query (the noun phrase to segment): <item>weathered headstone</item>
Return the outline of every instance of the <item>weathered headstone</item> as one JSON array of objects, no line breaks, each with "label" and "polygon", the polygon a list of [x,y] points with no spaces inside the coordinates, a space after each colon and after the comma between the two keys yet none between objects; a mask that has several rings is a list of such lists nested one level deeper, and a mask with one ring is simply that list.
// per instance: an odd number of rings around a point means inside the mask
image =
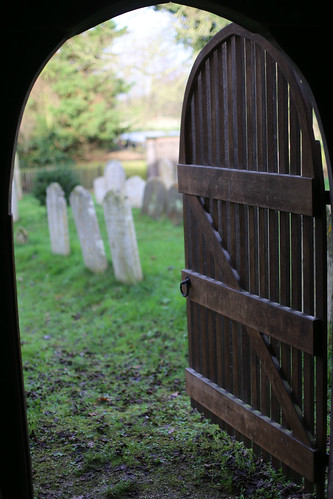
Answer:
[{"label": "weathered headstone", "polygon": [[15,231],[15,242],[21,245],[27,244],[29,241],[29,236],[28,232],[24,227],[20,226],[18,226]]},{"label": "weathered headstone", "polygon": [[99,227],[95,209],[92,198],[89,192],[81,186],[76,186],[70,194],[70,204],[72,208],[75,223],[80,243],[84,261],[87,268],[93,272],[98,273],[104,272],[107,267],[107,261],[104,246]]},{"label": "weathered headstone", "polygon": [[142,213],[147,215],[154,219],[159,219],[165,211],[166,197],[166,188],[162,180],[156,177],[148,180],[145,188],[142,209]]},{"label": "weathered headstone", "polygon": [[168,158],[170,160],[176,165],[178,161],[179,151],[179,136],[164,136],[160,137],[146,137],[146,152],[147,168],[148,178],[159,176],[159,161],[164,158]]},{"label": "weathered headstone", "polygon": [[110,191],[110,190],[122,192],[124,191],[125,185],[126,176],[125,171],[121,163],[117,160],[112,160],[107,163],[104,170],[104,174],[106,186],[106,192]]},{"label": "weathered headstone", "polygon": [[58,183],[54,182],[47,187],[46,192],[46,202],[48,222],[50,240],[52,253],[56,254],[67,255],[70,253],[69,235],[67,213],[67,204],[63,190]]},{"label": "weathered headstone", "polygon": [[174,184],[167,190],[166,213],[168,218],[176,225],[180,225],[183,219],[183,198],[182,194],[178,192],[178,184]]},{"label": "weathered headstone", "polygon": [[14,176],[16,185],[17,195],[18,200],[21,200],[23,196],[22,186],[21,179],[20,167],[18,154],[16,152],[15,156],[14,169]]},{"label": "weathered headstone", "polygon": [[176,166],[171,160],[164,158],[166,159],[161,159],[158,164],[158,166],[159,176],[164,183],[167,189],[173,185],[177,180],[177,175]]},{"label": "weathered headstone", "polygon": [[103,202],[104,197],[106,193],[106,183],[104,175],[99,177],[96,177],[93,181],[93,188],[96,201],[98,204],[102,204]]},{"label": "weathered headstone", "polygon": [[105,195],[103,203],[104,213],[115,276],[118,281],[129,284],[134,284],[143,279],[134,224],[129,199],[121,192],[110,191]]},{"label": "weathered headstone", "polygon": [[125,194],[128,198],[132,207],[137,208],[141,208],[142,206],[143,199],[146,182],[139,176],[132,176],[126,180],[125,185]]},{"label": "weathered headstone", "polygon": [[15,222],[19,220],[19,216],[18,199],[17,187],[15,177],[13,177],[12,182],[11,202],[11,210],[13,218],[14,223]]}]

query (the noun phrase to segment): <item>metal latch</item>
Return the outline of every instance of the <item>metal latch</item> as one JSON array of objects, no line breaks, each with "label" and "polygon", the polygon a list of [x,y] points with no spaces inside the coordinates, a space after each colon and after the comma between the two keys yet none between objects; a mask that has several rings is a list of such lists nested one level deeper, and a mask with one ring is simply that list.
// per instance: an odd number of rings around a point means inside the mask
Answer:
[{"label": "metal latch", "polygon": [[189,290],[191,286],[191,282],[189,277],[186,277],[185,280],[180,283],[180,291],[183,297],[187,297],[189,293]]}]

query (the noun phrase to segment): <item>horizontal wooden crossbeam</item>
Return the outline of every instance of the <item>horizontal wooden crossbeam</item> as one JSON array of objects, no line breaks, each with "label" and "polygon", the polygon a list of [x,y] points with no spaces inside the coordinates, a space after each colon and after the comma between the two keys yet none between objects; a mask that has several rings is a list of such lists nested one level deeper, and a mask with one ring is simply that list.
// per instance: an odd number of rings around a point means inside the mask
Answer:
[{"label": "horizontal wooden crossbeam", "polygon": [[291,468],[302,475],[310,481],[314,482],[316,478],[316,469],[319,467],[317,462],[320,457],[320,452],[302,443],[293,436],[291,432],[286,429],[228,392],[211,381],[193,369],[187,367],[186,372],[186,388],[188,395],[212,413],[240,432],[246,437],[255,442],[277,459],[281,460]]},{"label": "horizontal wooden crossbeam", "polygon": [[242,324],[281,341],[289,345],[312,355],[316,354],[320,347],[322,336],[322,322],[315,317],[308,315],[244,291],[233,289],[220,282],[185,268],[182,273],[182,280],[189,276],[191,283],[188,298],[194,302]]},{"label": "horizontal wooden crossbeam", "polygon": [[178,164],[178,186],[179,192],[198,196],[254,206],[293,213],[314,216],[316,204],[314,198],[315,191],[313,178],[292,175],[223,168],[209,166]]}]

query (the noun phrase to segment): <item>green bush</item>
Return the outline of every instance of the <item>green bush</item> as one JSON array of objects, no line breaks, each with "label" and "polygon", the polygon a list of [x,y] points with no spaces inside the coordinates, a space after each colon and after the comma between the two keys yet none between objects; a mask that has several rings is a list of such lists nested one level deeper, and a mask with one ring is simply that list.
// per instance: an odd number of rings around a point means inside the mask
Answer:
[{"label": "green bush", "polygon": [[41,168],[51,164],[61,164],[73,162],[68,150],[71,144],[61,134],[54,131],[45,130],[41,127],[36,134],[24,143],[18,143],[18,152],[19,154],[21,167],[31,168],[32,167]]},{"label": "green bush", "polygon": [[67,201],[69,201],[69,195],[75,186],[79,184],[79,181],[77,176],[73,170],[66,166],[61,166],[56,169],[52,170],[41,170],[37,173],[32,192],[35,198],[39,201],[41,205],[46,205],[46,189],[51,183],[55,182],[59,183],[64,191]]}]

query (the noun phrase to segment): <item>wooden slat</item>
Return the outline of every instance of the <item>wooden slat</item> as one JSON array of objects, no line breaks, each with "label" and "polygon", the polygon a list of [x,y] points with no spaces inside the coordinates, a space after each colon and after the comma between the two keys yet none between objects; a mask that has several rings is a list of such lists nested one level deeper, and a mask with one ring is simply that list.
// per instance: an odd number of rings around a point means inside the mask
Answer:
[{"label": "wooden slat", "polygon": [[223,283],[194,272],[186,268],[182,273],[183,280],[188,276],[191,280],[191,286],[189,294],[189,299],[242,324],[261,331],[261,332],[303,351],[313,354],[321,343],[321,321],[316,318],[282,306],[278,303],[268,301],[258,296],[243,292],[230,288]]},{"label": "wooden slat", "polygon": [[186,371],[186,385],[187,393],[194,399],[211,412],[231,425],[237,430],[242,432],[245,436],[255,441],[272,455],[279,459],[283,460],[289,467],[301,474],[311,481],[315,481],[316,462],[320,456],[319,451],[303,444],[292,436],[292,434],[276,423],[275,423],[258,411],[253,410],[245,403],[192,369],[188,368]]},{"label": "wooden slat", "polygon": [[313,216],[315,207],[313,202],[315,192],[313,179],[296,175],[290,175],[215,167],[211,166],[178,164],[178,188],[180,193],[212,198],[237,203],[306,215]]},{"label": "wooden slat", "polygon": [[[278,98],[277,102],[278,124],[278,151],[279,173],[289,174],[289,146],[288,123],[288,85],[284,75],[279,67],[277,69],[277,76]],[[290,306],[290,214],[285,212],[280,214],[280,301],[281,305]],[[285,344],[281,344],[281,367],[290,384],[291,382],[291,347]],[[286,426],[286,420],[284,416],[282,407],[282,424]]]}]

